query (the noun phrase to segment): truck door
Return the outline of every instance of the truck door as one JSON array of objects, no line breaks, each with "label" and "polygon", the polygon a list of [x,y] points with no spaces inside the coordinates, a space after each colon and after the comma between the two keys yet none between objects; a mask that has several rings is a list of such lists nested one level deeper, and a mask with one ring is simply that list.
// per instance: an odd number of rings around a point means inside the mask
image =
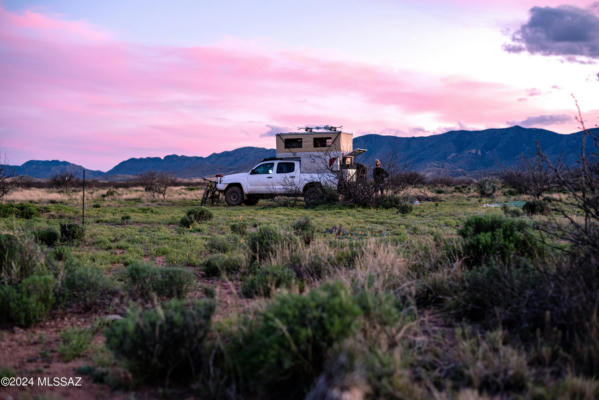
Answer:
[{"label": "truck door", "polygon": [[251,170],[247,178],[249,193],[267,193],[272,192],[274,185],[274,162],[268,162],[257,165],[253,170]]},{"label": "truck door", "polygon": [[297,163],[292,161],[279,161],[277,164],[275,178],[274,178],[276,189],[278,193],[295,193],[299,191],[299,172]]}]

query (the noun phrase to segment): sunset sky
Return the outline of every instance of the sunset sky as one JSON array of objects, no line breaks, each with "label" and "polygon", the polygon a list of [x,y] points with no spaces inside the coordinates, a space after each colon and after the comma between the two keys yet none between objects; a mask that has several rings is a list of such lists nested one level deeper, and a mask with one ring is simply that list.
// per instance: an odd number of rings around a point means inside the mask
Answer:
[{"label": "sunset sky", "polygon": [[570,133],[578,130],[572,93],[577,98],[589,126],[599,125],[599,2],[585,1],[472,0],[272,1],[152,1],[142,0],[0,1],[0,160],[17,165],[31,159],[61,159],[104,171],[126,158],[175,154],[203,156],[244,146],[275,147],[272,134],[305,125],[324,124],[344,125],[344,130],[357,134],[378,133],[406,136],[428,135],[458,129],[500,128],[518,124]]}]

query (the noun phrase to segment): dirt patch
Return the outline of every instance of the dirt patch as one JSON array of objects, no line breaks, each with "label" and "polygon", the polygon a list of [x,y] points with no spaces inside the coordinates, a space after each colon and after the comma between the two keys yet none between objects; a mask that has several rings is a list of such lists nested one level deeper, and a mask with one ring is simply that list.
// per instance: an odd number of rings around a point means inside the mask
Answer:
[{"label": "dirt patch", "polygon": [[[58,398],[83,399],[96,399],[100,398],[123,399],[129,398],[129,394],[121,391],[114,391],[106,385],[94,383],[90,377],[77,373],[76,369],[90,362],[88,355],[68,362],[63,361],[57,351],[60,341],[60,332],[69,327],[89,327],[90,323],[98,316],[93,314],[71,315],[56,314],[51,320],[26,330],[16,328],[1,331],[0,342],[0,366],[11,369],[17,377],[33,378],[33,386],[2,388],[0,398],[30,398],[40,394],[50,394]],[[44,378],[49,378],[50,383],[55,378],[65,378],[58,381],[58,386],[50,386],[42,383]],[[93,344],[97,346],[103,344],[104,337],[99,334],[94,337]],[[71,386],[62,386],[63,382]],[[77,384],[81,386],[72,386]]]}]

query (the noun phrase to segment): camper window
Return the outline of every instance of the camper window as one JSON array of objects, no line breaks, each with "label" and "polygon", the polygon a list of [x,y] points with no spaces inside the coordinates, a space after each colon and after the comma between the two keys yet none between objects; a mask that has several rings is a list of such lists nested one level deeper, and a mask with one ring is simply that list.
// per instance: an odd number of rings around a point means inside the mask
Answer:
[{"label": "camper window", "polygon": [[313,147],[316,148],[330,147],[332,143],[332,138],[330,137],[319,137],[313,139]]},{"label": "camper window", "polygon": [[302,138],[297,138],[293,139],[285,139],[284,142],[284,146],[286,149],[297,148],[302,148]]},{"label": "camper window", "polygon": [[273,172],[274,163],[265,163],[259,165],[251,171],[252,176],[253,175],[258,174],[272,174]]},{"label": "camper window", "polygon": [[276,170],[277,174],[283,174],[290,173],[294,172],[294,168],[295,164],[292,162],[279,162]]}]

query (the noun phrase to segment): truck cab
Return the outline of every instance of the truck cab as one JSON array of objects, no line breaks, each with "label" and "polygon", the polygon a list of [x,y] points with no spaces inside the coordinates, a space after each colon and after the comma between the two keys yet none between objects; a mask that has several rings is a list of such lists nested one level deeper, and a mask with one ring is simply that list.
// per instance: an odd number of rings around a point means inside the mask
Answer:
[{"label": "truck cab", "polygon": [[316,200],[327,186],[336,189],[337,181],[337,175],[331,172],[309,173],[303,173],[301,167],[301,159],[297,158],[286,157],[266,159],[256,165],[249,172],[228,175],[217,178],[216,189],[224,193],[227,204],[232,205],[239,205],[244,202],[248,204],[254,204],[261,198],[273,197],[277,195],[296,196],[312,197]]}]

